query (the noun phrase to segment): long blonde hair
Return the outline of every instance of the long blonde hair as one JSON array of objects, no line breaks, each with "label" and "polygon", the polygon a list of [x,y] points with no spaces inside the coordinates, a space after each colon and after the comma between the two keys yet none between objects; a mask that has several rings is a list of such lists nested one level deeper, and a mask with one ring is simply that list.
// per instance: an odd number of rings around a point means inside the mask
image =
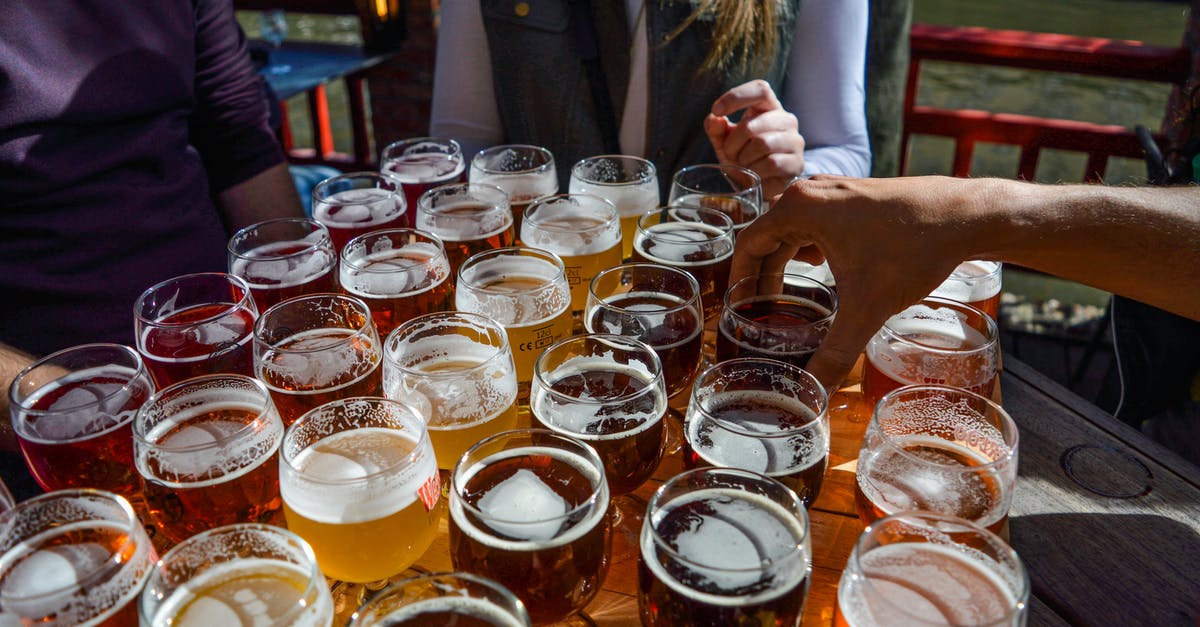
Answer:
[{"label": "long blonde hair", "polygon": [[773,61],[777,49],[780,44],[779,27],[782,14],[787,10],[786,0],[691,0],[694,7],[694,12],[667,36],[666,43],[670,41],[696,22],[702,20],[712,22],[712,44],[700,70],[706,71],[723,70],[746,71],[758,73],[767,71]]}]

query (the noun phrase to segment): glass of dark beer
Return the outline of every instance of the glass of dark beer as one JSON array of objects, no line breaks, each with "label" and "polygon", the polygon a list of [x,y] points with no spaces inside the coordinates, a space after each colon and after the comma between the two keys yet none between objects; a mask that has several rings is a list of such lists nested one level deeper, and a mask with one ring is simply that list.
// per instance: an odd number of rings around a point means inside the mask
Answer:
[{"label": "glass of dark beer", "polygon": [[444,185],[427,191],[418,198],[415,224],[417,228],[436,235],[443,241],[449,261],[452,275],[457,275],[458,269],[467,258],[484,251],[512,246],[516,239],[507,192],[493,185],[477,183]]},{"label": "glass of dark beer", "polygon": [[471,183],[486,183],[500,187],[509,197],[515,232],[520,233],[522,220],[526,209],[531,202],[539,198],[558,193],[558,179],[554,156],[549,150],[538,146],[513,144],[495,146],[482,150],[473,157],[468,178]]},{"label": "glass of dark beer", "polygon": [[930,294],[933,296],[950,299],[965,303],[981,310],[994,320],[998,319],[1002,281],[1002,263],[993,261],[972,261],[960,263],[947,279]]},{"label": "glass of dark beer", "polygon": [[382,174],[392,177],[401,184],[405,197],[410,225],[415,223],[415,210],[419,197],[430,188],[461,181],[465,178],[465,159],[458,142],[453,139],[441,137],[418,137],[394,142],[386,146],[381,153],[380,161]]},{"label": "glass of dark beer", "polygon": [[622,260],[628,260],[632,254],[632,248],[638,220],[643,214],[658,207],[660,196],[656,169],[652,162],[638,157],[623,155],[600,155],[579,160],[572,168],[569,185],[570,194],[584,193],[598,195],[613,203],[620,217],[622,236]]},{"label": "glass of dark beer", "polygon": [[901,512],[874,522],[866,528],[856,543],[840,579],[834,625],[840,627],[870,627],[890,625],[977,625],[1022,627],[1026,622],[1030,589],[1028,576],[1020,557],[1001,538],[969,521],[947,515],[928,512]]},{"label": "glass of dark beer", "polygon": [[682,168],[674,174],[667,204],[708,208],[720,211],[731,218],[735,231],[739,231],[754,221],[762,212],[762,196],[761,179],[754,171],[732,164],[700,164]]},{"label": "glass of dark beer", "polygon": [[349,397],[382,395],[382,347],[368,305],[360,299],[350,296],[330,294],[319,294],[285,301],[266,311],[256,325],[254,336],[255,368],[258,378],[266,384],[285,425],[289,425],[305,412],[331,401]]},{"label": "glass of dark beer", "polygon": [[527,627],[531,625],[529,614],[521,601],[502,585],[485,577],[459,572],[444,572],[413,577],[395,582],[376,594],[353,614],[349,627],[425,627],[430,626]]},{"label": "glass of dark beer", "polygon": [[405,197],[399,181],[391,177],[375,172],[355,172],[332,177],[321,182],[313,188],[313,218],[328,228],[336,251],[340,252],[347,242],[354,237],[376,230],[409,226]]},{"label": "glass of dark beer", "polygon": [[195,376],[223,372],[253,375],[253,353],[251,347],[254,326],[258,313],[249,285],[239,277],[224,273],[198,273],[173,278],[150,287],[140,295],[134,306],[137,348],[159,389]]},{"label": "glass of dark beer", "polygon": [[633,260],[673,267],[690,273],[698,283],[706,320],[715,320],[721,309],[721,299],[728,287],[728,281],[734,246],[733,222],[725,213],[712,209],[672,205],[645,214],[640,218],[633,248]]},{"label": "glass of dark beer", "polygon": [[946,386],[920,385],[901,388],[886,395],[876,406],[862,442],[857,465],[855,500],[860,517],[865,524],[899,511],[918,510],[938,512],[969,520],[998,534],[1007,535],[1005,530],[1016,481],[1018,434],[1016,424],[1001,406],[988,399],[968,391]]},{"label": "glass of dark beer", "polygon": [[314,220],[299,218],[284,218],[261,222],[241,229],[232,236],[228,244],[229,273],[243,278],[250,287],[257,309],[263,311],[283,300],[303,295],[337,290],[337,258],[328,229]]},{"label": "glass of dark beer", "polygon": [[811,552],[808,517],[801,501],[788,487],[764,475],[735,469],[707,468],[683,472],[662,485],[650,499],[641,532],[638,568],[638,603],[642,625],[653,627],[672,627],[678,625],[799,625],[810,582]]},{"label": "glass of dark beer", "polygon": [[763,357],[781,360],[803,369],[833,324],[837,309],[837,294],[823,283],[807,277],[791,274],[765,274],[745,277],[730,287],[724,296],[724,304],[718,324],[716,354],[719,362],[739,357]]},{"label": "glass of dark beer", "polygon": [[450,553],[455,569],[501,581],[525,604],[534,623],[550,623],[571,618],[596,596],[607,572],[611,553],[611,523],[609,515],[609,492],[601,459],[591,447],[573,438],[543,429],[508,431],[479,442],[462,457],[452,474],[450,494]]},{"label": "glass of dark beer", "polygon": [[141,483],[134,465],[131,425],[138,410],[154,391],[154,384],[139,354],[129,347],[115,344],[88,344],[65,349],[38,360],[16,376],[8,391],[14,432],[31,473],[44,490],[92,487],[114,492],[131,499],[141,495]]},{"label": "glass of dark beer", "polygon": [[352,239],[342,250],[339,273],[343,290],[367,303],[379,335],[384,338],[394,329],[407,321],[420,315],[453,309],[454,280],[443,244],[436,235],[415,229],[388,229],[369,233]]},{"label": "glass of dark beer", "polygon": [[818,496],[828,461],[830,434],[826,392],[816,378],[806,371],[784,362],[760,358],[740,358],[719,363],[702,372],[696,379],[684,425],[684,466],[690,468],[706,465],[738,468],[762,473],[787,484],[809,507]]}]

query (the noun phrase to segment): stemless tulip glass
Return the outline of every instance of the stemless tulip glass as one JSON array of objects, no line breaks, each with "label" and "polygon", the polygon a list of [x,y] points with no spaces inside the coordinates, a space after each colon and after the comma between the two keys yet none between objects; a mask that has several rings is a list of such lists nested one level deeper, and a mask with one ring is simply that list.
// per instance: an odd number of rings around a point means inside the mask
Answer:
[{"label": "stemless tulip glass", "polygon": [[981,310],[994,320],[998,319],[1002,281],[1002,263],[993,261],[965,261],[957,266],[951,274],[931,295],[965,303]]},{"label": "stemless tulip glass", "polygon": [[394,142],[386,146],[381,153],[380,161],[382,174],[392,177],[400,183],[405,196],[410,224],[415,224],[415,210],[419,197],[430,188],[463,180],[465,176],[465,159],[460,146],[454,139],[438,137],[418,137]]},{"label": "stemless tulip glass", "polygon": [[498,627],[530,627],[530,619],[524,604],[505,587],[489,579],[468,573],[446,572],[418,576],[398,581],[376,594],[353,615],[349,627],[424,627],[436,625],[486,625]]},{"label": "stemless tulip glass", "polygon": [[406,212],[406,201],[399,182],[394,178],[375,172],[357,172],[332,177],[321,182],[313,188],[313,218],[328,228],[336,250],[340,252],[347,242],[354,237],[376,230],[410,226]]},{"label": "stemless tulip glass", "polygon": [[141,495],[141,485],[134,464],[131,425],[138,410],[154,391],[154,384],[138,353],[129,347],[115,344],[88,344],[65,349],[35,362],[16,376],[8,390],[14,432],[32,475],[45,490],[93,487],[115,492],[130,499]]},{"label": "stemless tulip glass", "polygon": [[443,241],[450,264],[452,274],[457,274],[459,268],[465,260],[475,254],[488,250],[512,246],[516,238],[507,194],[497,186],[485,184],[471,183],[441,186],[425,192],[417,201],[416,226],[425,231],[435,234]]},{"label": "stemless tulip glass", "polygon": [[682,206],[670,206],[645,214],[640,218],[634,244],[633,260],[670,266],[690,273],[699,285],[706,320],[715,320],[721,309],[721,299],[727,289],[734,246],[733,223],[727,215],[717,210]]},{"label": "stemless tulip glass", "polygon": [[700,207],[718,210],[731,218],[735,231],[739,231],[754,221],[762,212],[762,190],[760,177],[752,171],[733,164],[702,164],[683,168],[674,174],[667,204]]},{"label": "stemless tulip glass", "polygon": [[514,228],[519,233],[526,208],[533,200],[558,193],[558,178],[554,157],[550,151],[542,147],[527,145],[500,145],[482,150],[471,160],[469,179],[470,183],[486,183],[498,186],[508,194],[511,206]]},{"label": "stemless tulip glass", "polygon": [[336,265],[337,259],[328,229],[314,220],[298,218],[285,218],[261,222],[244,228],[235,233],[228,243],[229,261],[229,273],[242,278],[250,287],[257,309],[263,311],[283,300],[312,293],[331,292],[337,289]]},{"label": "stemless tulip glass", "polygon": [[621,235],[619,219],[615,207],[608,200],[589,194],[567,194],[547,197],[534,202],[526,209],[520,237],[525,245],[553,252],[562,259],[571,292],[571,308],[573,313],[581,313],[586,305],[588,287],[593,277],[601,271],[621,263]]},{"label": "stemless tulip glass", "polygon": [[598,195],[613,203],[620,217],[622,236],[622,260],[631,258],[634,238],[639,217],[659,206],[660,195],[656,170],[652,162],[638,157],[621,155],[601,155],[580,160],[572,168],[568,191],[572,194],[585,193]]},{"label": "stemless tulip glass", "polygon": [[793,274],[766,274],[745,277],[730,287],[724,297],[724,306],[718,323],[717,360],[722,361],[739,357],[763,357],[781,360],[801,368],[805,367],[833,323],[837,310],[837,297],[834,291],[819,281]]},{"label": "stemless tulip glass", "polygon": [[392,229],[372,232],[352,239],[341,252],[340,279],[344,291],[367,302],[379,336],[385,337],[396,327],[417,316],[452,309],[454,284],[444,246],[438,236],[415,229]]}]

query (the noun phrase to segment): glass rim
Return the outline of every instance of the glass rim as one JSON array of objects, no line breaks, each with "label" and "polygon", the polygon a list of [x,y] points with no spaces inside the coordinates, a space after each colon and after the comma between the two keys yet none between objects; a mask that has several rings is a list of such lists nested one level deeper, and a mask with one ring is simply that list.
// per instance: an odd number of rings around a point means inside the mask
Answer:
[{"label": "glass rim", "polygon": [[[475,254],[469,257],[461,263],[458,273],[458,285],[473,291],[504,296],[530,294],[554,288],[560,283],[566,284],[565,265],[560,256],[550,251],[540,248],[525,246],[510,246],[485,250]],[[484,287],[464,276],[463,268],[473,268],[493,258],[503,256],[528,257],[534,257],[551,264],[555,267],[556,272],[554,276],[546,280],[546,284],[518,291],[511,291],[499,292]],[[566,286],[568,293],[570,286]]]},{"label": "glass rim", "polygon": [[[999,336],[998,325],[991,317],[981,310],[971,305],[957,300],[934,296],[926,296],[916,303],[889,317],[880,328],[879,334],[883,334],[899,343],[916,347],[926,353],[940,355],[971,355],[997,349],[999,345]],[[936,305],[935,309],[949,308],[968,315],[975,316],[984,321],[984,328],[985,342],[981,345],[973,348],[953,349],[939,347],[911,339],[895,331],[889,324],[895,318],[915,307],[923,305],[929,306]]]},{"label": "glass rim", "polygon": [[[278,353],[303,355],[319,353],[355,340],[365,334],[369,333],[374,326],[369,306],[360,298],[343,293],[323,292],[322,293],[308,294],[284,300],[270,307],[258,317],[254,326],[253,336],[254,342],[263,344]],[[349,303],[365,316],[363,323],[356,328],[332,327],[317,327],[328,329],[343,328],[354,332],[350,335],[334,342],[324,343],[316,347],[303,349],[283,348],[279,346],[279,342],[268,341],[262,337],[266,329],[266,322],[273,312],[277,315],[287,307],[293,307],[306,302],[314,301],[319,299],[340,300]],[[290,339],[294,334],[283,339]]]},{"label": "glass rim", "polygon": [[[556,167],[554,157],[551,151],[545,147],[529,144],[501,144],[480,149],[471,160],[471,168],[489,176],[499,176],[503,177],[544,172]],[[487,159],[503,150],[519,150],[527,154],[537,154],[545,160],[533,167],[517,170],[498,170],[483,164],[481,158]]]},{"label": "glass rim", "polygon": [[[340,265],[347,266],[360,273],[369,274],[389,274],[427,265],[438,258],[448,258],[443,240],[434,233],[413,227],[402,227],[398,228],[375,230],[355,236],[346,242],[338,256]],[[391,263],[387,269],[373,269],[367,265],[360,264],[358,259],[351,259],[349,254],[356,244],[361,244],[365,247],[366,242],[384,238],[389,238],[395,235],[414,235],[420,238],[424,238],[428,242],[407,242],[410,243],[429,243],[435,245],[439,253],[423,261],[413,260],[407,263],[397,264]]]},{"label": "glass rim", "polygon": [[[638,316],[648,313],[659,315],[673,313],[687,309],[697,309],[701,319],[703,315],[699,283],[691,273],[667,265],[649,262],[633,262],[618,265],[600,271],[589,283],[589,295],[597,302],[593,307],[586,307],[585,320],[589,319],[588,313],[598,308],[602,308],[631,315]],[[650,312],[638,312],[609,303],[606,299],[619,294],[624,294],[630,292],[617,292],[603,296],[596,293],[595,289],[601,277],[620,271],[642,269],[640,268],[652,269],[659,272],[664,271],[685,279],[687,284],[694,293],[677,305]]]},{"label": "glass rim", "polygon": [[[522,230],[525,224],[529,224],[540,230],[558,233],[585,234],[617,228],[619,234],[619,221],[620,217],[615,205],[609,200],[598,195],[589,193],[576,192],[572,193],[553,194],[540,197],[530,202],[526,207],[523,213]],[[550,201],[567,200],[572,198],[583,198],[589,201],[600,201],[599,208],[604,209],[611,209],[611,216],[606,216],[601,224],[581,229],[547,224],[533,215],[535,211]]]},{"label": "glass rim", "polygon": [[749,275],[740,279],[727,289],[723,298],[724,311],[735,320],[738,324],[771,329],[780,329],[789,328],[797,325],[767,323],[754,321],[740,314],[735,310],[736,306],[759,297],[788,296],[784,293],[773,291],[768,294],[757,294],[752,297],[741,299],[734,303],[730,299],[737,287],[752,280],[757,281],[765,277],[783,277],[783,285],[788,286],[788,280],[792,280],[794,286],[797,279],[802,283],[811,284],[803,286],[816,288],[829,295],[831,300],[830,314],[812,322],[807,326],[812,326],[832,321],[836,316],[838,305],[837,292],[824,283],[820,281],[804,275],[784,272],[766,273]]},{"label": "glass rim", "polygon": [[[637,233],[647,239],[669,242],[677,242],[693,244],[702,244],[727,239],[733,240],[735,232],[735,226],[731,218],[724,212],[712,208],[675,204],[668,204],[645,212],[638,218],[637,227]],[[719,229],[719,232],[703,240],[695,240],[690,238],[668,237],[663,238],[663,234],[655,234],[650,229],[655,226],[671,223],[687,224],[692,223],[701,224],[705,226]],[[700,220],[687,220],[675,219],[677,210],[686,210],[716,217],[721,224],[720,226]],[[642,224],[650,217],[657,215],[661,216],[660,220],[653,224]]]},{"label": "glass rim", "polygon": [[[358,179],[370,179],[376,182],[375,189],[382,189],[398,196],[403,200],[403,196],[400,192],[400,184],[393,179],[377,171],[357,171],[336,175],[325,179],[317,183],[312,189],[313,202],[327,202],[331,194],[327,190],[335,184]],[[385,186],[378,185],[381,181]]]},{"label": "glass rim", "polygon": [[[515,618],[524,624],[529,624],[528,611],[523,602],[507,587],[490,578],[464,571],[438,571],[421,574],[390,582],[387,586],[370,594],[359,606],[352,615],[347,627],[358,627],[366,619],[359,616],[362,612],[375,610],[377,606],[386,602],[392,597],[411,585],[423,583],[444,581],[448,579],[461,580],[476,584],[498,595],[509,607],[498,604],[489,599],[484,600],[500,608],[507,615],[516,614]],[[448,597],[455,598],[483,598],[476,595],[444,594],[434,598]],[[422,597],[415,602],[426,601]],[[376,621],[382,617],[375,616]],[[389,612],[384,618],[393,612]]]},{"label": "glass rim", "polygon": [[[572,166],[570,178],[592,185],[608,187],[622,187],[646,184],[657,179],[657,169],[651,161],[638,156],[617,154],[605,154],[582,158]],[[603,160],[618,161],[628,163],[634,163],[648,167],[642,170],[642,175],[632,179],[612,182],[596,180],[595,178],[585,177],[580,174],[583,169],[592,164]]]},{"label": "glass rim", "polygon": [[[541,386],[548,395],[574,405],[601,406],[634,399],[654,392],[654,381],[663,380],[664,376],[660,358],[651,346],[636,338],[617,334],[597,333],[586,333],[567,337],[554,343],[542,351],[535,361],[533,381]],[[600,400],[584,399],[557,391],[546,379],[546,374],[542,368],[543,360],[548,359],[551,352],[572,344],[586,342],[591,340],[614,344],[625,344],[630,349],[635,349],[649,356],[650,362],[654,369],[652,373],[653,379],[640,389],[622,395]],[[639,429],[643,422],[628,430]],[[568,432],[572,435],[585,435]],[[604,435],[618,435],[618,433]]]},{"label": "glass rim", "polygon": [[[451,152],[435,153],[450,156],[456,154],[463,156],[460,143],[456,140],[447,136],[423,136],[396,140],[389,143],[380,151],[380,162],[381,166],[389,157],[396,155],[390,155],[390,153],[401,148],[423,143],[438,144],[451,148]],[[436,151],[428,151],[432,153]]]},{"label": "glass rim", "polygon": [[[867,428],[876,430],[886,445],[904,458],[921,466],[955,469],[962,473],[975,473],[982,469],[993,469],[1009,465],[1016,458],[1019,444],[1019,429],[1009,413],[999,404],[981,395],[966,389],[952,386],[936,384],[915,384],[900,387],[887,393],[875,404]],[[886,403],[890,404],[898,398],[920,392],[939,392],[943,398],[949,395],[957,395],[972,401],[982,402],[984,407],[994,412],[999,418],[1000,426],[995,426],[1008,450],[1004,455],[992,460],[968,467],[964,467],[960,464],[936,462],[911,453],[898,442],[897,437],[892,435],[882,428],[879,421],[880,414]],[[980,411],[982,419],[990,425],[986,415]],[[939,441],[947,438],[934,435]]]},{"label": "glass rim", "polygon": [[445,207],[432,205],[432,198],[440,194],[444,194],[460,190],[465,194],[470,194],[473,190],[484,191],[488,193],[499,193],[499,199],[503,201],[503,205],[487,202],[481,204],[488,204],[488,209],[494,211],[504,210],[511,215],[510,205],[511,201],[507,192],[499,186],[485,182],[469,182],[453,182],[432,187],[424,191],[418,198],[416,206],[418,212],[441,216],[446,214]]},{"label": "glass rim", "polygon": [[[685,426],[691,417],[696,391],[700,389],[702,380],[711,373],[721,370],[724,365],[739,366],[752,363],[773,368],[783,367],[785,371],[789,371],[789,380],[797,382],[801,380],[814,386],[818,393],[819,411],[814,411],[814,419],[798,426],[773,432],[764,432],[745,429],[726,419],[714,415],[700,403],[696,403],[695,411],[702,415],[703,419],[710,422],[728,432],[757,440],[785,438],[813,430],[829,422],[828,411],[829,393],[816,377],[806,370],[780,360],[762,357],[742,357],[718,362],[697,374],[692,384],[688,410],[685,416]],[[684,427],[685,439],[690,430]],[[807,407],[808,403],[795,398]]]},{"label": "glass rim", "polygon": [[[149,376],[149,372],[140,354],[130,346],[113,343],[96,342],[68,347],[45,356],[28,365],[14,377],[9,387],[10,407],[26,414],[39,415],[49,415],[66,411],[76,411],[99,405],[119,394],[129,391],[137,378],[142,375]],[[27,375],[61,357],[74,353],[97,348],[111,349],[132,356],[136,365],[134,374],[118,389],[96,400],[66,407],[44,410],[28,407],[17,398],[19,384]],[[35,388],[35,392],[63,377],[58,377]],[[68,442],[73,440],[56,440],[56,442]],[[150,388],[154,387],[151,379]],[[92,437],[98,434],[93,434],[86,437]]]},{"label": "glass rim", "polygon": [[[186,453],[224,447],[230,443],[244,438],[248,432],[258,433],[266,423],[270,422],[272,417],[279,419],[267,386],[258,378],[236,373],[217,373],[188,378],[156,391],[146,400],[136,413],[131,429],[135,445],[139,444],[160,451],[175,453]],[[226,434],[210,442],[177,446],[167,446],[156,440],[149,440],[149,432],[164,421],[156,420],[149,426],[143,429],[143,415],[150,413],[152,406],[159,404],[167,396],[174,395],[187,388],[220,380],[235,381],[244,384],[249,383],[254,390],[261,394],[263,404],[255,410],[256,416],[234,432]]]},{"label": "glass rim", "polygon": [[[448,311],[427,313],[411,319],[396,327],[388,336],[384,343],[383,355],[386,362],[404,374],[425,379],[444,380],[457,379],[467,374],[492,367],[495,361],[507,354],[512,354],[504,327],[488,316],[472,312]],[[410,332],[416,325],[438,321],[450,321],[456,319],[469,319],[498,339],[499,345],[490,345],[474,342],[481,346],[487,346],[494,350],[481,362],[473,366],[447,371],[427,372],[399,363],[395,357],[398,350],[394,345],[402,339],[400,334]]]},{"label": "glass rim", "polygon": [[[754,171],[736,164],[724,163],[706,163],[689,165],[679,169],[672,177],[672,185],[677,185],[686,191],[711,195],[734,197],[757,188],[761,197],[761,177]],[[750,177],[751,186],[737,191],[717,193],[700,190],[681,182],[680,178],[695,172],[700,172],[710,170],[724,173],[731,172]]]},{"label": "glass rim", "polygon": [[[182,275],[161,281],[144,290],[134,303],[135,322],[148,327],[178,329],[204,325],[227,316],[236,311],[248,308],[257,317],[258,312],[253,303],[251,289],[248,283],[240,277],[226,272],[203,272]],[[201,319],[184,322],[166,322],[159,320],[152,320],[144,315],[146,300],[160,290],[185,281],[207,281],[219,279],[241,291],[240,297],[234,303],[198,303],[177,311],[184,311],[199,305],[223,305],[220,311]]]},{"label": "glass rim", "polygon": [[[332,240],[327,226],[311,218],[287,217],[266,220],[241,228],[230,237],[226,247],[229,254],[239,259],[250,261],[277,261],[289,259],[309,254],[327,244],[332,250]],[[309,232],[324,233],[324,240],[309,243],[300,250],[281,255],[259,256],[249,256],[249,251],[239,252],[235,247],[235,243],[249,236],[251,231],[265,227],[288,223],[301,224],[312,227]],[[270,242],[265,242],[252,250],[267,244],[297,242],[302,240],[278,240]]]}]

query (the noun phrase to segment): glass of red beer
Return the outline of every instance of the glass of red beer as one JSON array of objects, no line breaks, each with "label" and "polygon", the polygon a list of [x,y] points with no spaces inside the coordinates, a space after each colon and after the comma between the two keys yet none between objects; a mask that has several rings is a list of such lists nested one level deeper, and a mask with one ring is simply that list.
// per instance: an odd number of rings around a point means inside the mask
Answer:
[{"label": "glass of red beer", "polygon": [[979,309],[956,301],[928,296],[920,302],[889,318],[866,346],[863,372],[862,391],[866,402],[876,404],[886,393],[904,385],[921,384],[940,384],[967,389],[987,397],[992,395],[998,374],[1000,355],[997,326],[994,320]]},{"label": "glass of red beer", "polygon": [[253,355],[250,344],[258,312],[248,284],[239,277],[224,273],[198,273],[173,278],[150,287],[137,300],[134,307],[137,348],[159,389],[195,376],[223,372],[253,375]]},{"label": "glass of red beer", "polygon": [[403,189],[409,214],[409,223],[414,224],[417,201],[424,192],[433,187],[462,181],[465,177],[465,160],[458,142],[453,139],[437,137],[419,137],[393,142],[384,148],[380,156],[381,173],[397,180]]},{"label": "glass of red beer", "polygon": [[957,266],[951,275],[930,295],[954,300],[968,304],[981,310],[994,320],[998,318],[1002,281],[1002,263],[992,261],[965,261]]},{"label": "glass of red beer", "polygon": [[277,451],[283,438],[284,427],[263,383],[243,375],[226,374],[193,378],[159,391],[139,410],[133,426],[135,464],[145,484],[145,498],[150,516],[160,531],[174,543],[205,530],[240,522],[281,523],[282,518]]},{"label": "glass of red beer", "polygon": [[917,510],[938,512],[969,520],[1003,536],[1016,483],[1018,432],[1016,424],[1002,407],[988,399],[968,391],[947,386],[918,385],[900,388],[887,394],[876,406],[862,442],[857,465],[855,501],[860,518],[867,524],[898,511]]},{"label": "glass of red beer", "polygon": [[591,447],[575,439],[546,430],[534,429],[504,432],[481,441],[465,453],[452,473],[450,493],[450,553],[455,569],[502,581],[525,604],[535,624],[551,623],[571,618],[597,595],[608,569],[611,552],[611,521],[608,514],[609,494],[602,461]]},{"label": "glass of red beer", "polygon": [[38,360],[16,376],[9,389],[10,410],[15,434],[30,471],[41,487],[48,491],[72,488],[92,487],[114,492],[131,499],[141,494],[141,484],[134,466],[131,424],[139,408],[154,393],[154,384],[138,353],[129,347],[115,344],[88,344],[65,349]]},{"label": "glass of red beer", "polygon": [[701,164],[681,168],[673,177],[667,204],[707,208],[721,211],[731,218],[735,232],[744,228],[754,221],[762,212],[762,196],[761,179],[754,171],[732,164]]},{"label": "glass of red beer", "polygon": [[138,625],[137,597],[157,561],[156,552],[144,528],[129,503],[121,496],[105,491],[86,489],[56,491],[25,500],[8,511],[0,512],[0,615],[6,625],[68,626],[73,625],[131,627]]},{"label": "glass of red beer", "polygon": [[452,274],[457,275],[458,269],[467,258],[484,251],[512,246],[516,239],[507,192],[493,185],[476,183],[446,185],[429,190],[418,199],[415,224],[418,228],[436,235],[443,241],[449,260]]},{"label": "glass of red beer", "polygon": [[334,294],[318,294],[285,301],[263,313],[255,327],[254,338],[255,369],[258,377],[267,387],[285,425],[290,425],[305,412],[331,401],[351,397],[382,395],[382,347],[368,305],[359,298]]},{"label": "glass of red beer", "polygon": [[823,283],[807,277],[793,274],[767,274],[744,277],[728,289],[724,297],[724,306],[719,320],[716,352],[718,361],[742,357],[762,357],[781,360],[803,369],[833,324],[837,309],[837,294]]},{"label": "glass of red beer", "polygon": [[424,314],[452,310],[454,281],[443,243],[436,235],[415,229],[388,229],[369,233],[352,239],[342,250],[339,272],[343,290],[367,303],[379,335],[384,338],[394,329],[411,319]]},{"label": "glass of red beer", "polygon": [[714,209],[671,205],[645,214],[640,218],[633,248],[633,261],[671,266],[690,273],[698,283],[706,320],[715,320],[721,309],[721,299],[728,287],[728,281],[734,246],[733,221],[724,213]]},{"label": "glass of red beer", "polygon": [[524,604],[502,585],[489,579],[468,573],[444,572],[413,577],[395,582],[375,595],[354,613],[348,627],[423,627],[436,625],[455,626],[529,627],[531,622]]},{"label": "glass of red beer", "polygon": [[830,433],[826,391],[811,373],[786,363],[764,358],[741,358],[718,363],[700,374],[696,379],[684,424],[684,466],[690,468],[707,465],[738,468],[762,473],[782,482],[798,494],[806,506],[810,506],[819,494],[828,461]]},{"label": "glass of red beer", "polygon": [[801,500],[785,485],[757,473],[725,468],[702,468],[679,474],[661,486],[650,499],[641,532],[638,568],[638,605],[642,624],[651,627],[673,627],[677,625],[799,625],[810,583],[811,549],[808,518]]},{"label": "glass of red beer", "polygon": [[257,309],[263,311],[283,300],[306,294],[337,291],[337,259],[328,229],[315,220],[300,218],[284,218],[261,222],[241,229],[232,236],[228,244],[230,274],[241,277],[250,287]]},{"label": "glass of red beer", "polygon": [[347,242],[354,237],[375,230],[410,226],[407,214],[405,197],[399,182],[394,178],[375,172],[355,172],[332,177],[321,182],[313,188],[313,218],[328,228],[336,251],[340,252]]},{"label": "glass of red beer", "polygon": [[553,153],[543,147],[528,145],[500,145],[484,149],[475,155],[471,162],[469,177],[470,183],[485,183],[497,186],[508,194],[515,232],[519,234],[525,210],[533,200],[558,193],[558,177]]},{"label": "glass of red beer", "polygon": [[1030,590],[1028,575],[1019,555],[998,536],[966,520],[930,512],[901,512],[874,522],[867,527],[858,540],[843,571],[838,588],[834,625],[840,627],[868,627],[898,625],[974,625],[1022,627],[1026,623]]}]

